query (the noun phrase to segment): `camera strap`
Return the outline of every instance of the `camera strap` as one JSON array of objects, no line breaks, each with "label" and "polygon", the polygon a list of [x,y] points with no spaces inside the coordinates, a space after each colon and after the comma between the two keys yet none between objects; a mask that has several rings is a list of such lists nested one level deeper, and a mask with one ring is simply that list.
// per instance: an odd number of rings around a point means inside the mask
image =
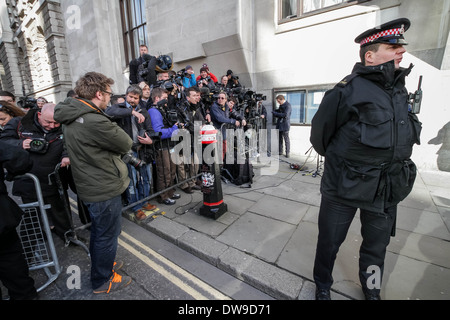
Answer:
[{"label": "camera strap", "polygon": [[[34,139],[38,139],[38,138],[32,136],[28,136],[28,137],[23,134],[24,129],[21,121],[20,120],[17,129],[17,134],[19,138],[24,140],[29,139],[33,140]],[[51,140],[52,141],[47,141],[46,136],[46,134],[44,134],[43,137],[39,137],[39,139],[44,139],[45,140],[50,144],[60,139],[61,139],[62,134],[56,138]]]},{"label": "camera strap", "polygon": [[90,108],[94,110],[99,113],[102,113],[100,110],[92,106],[88,103],[87,102],[80,99],[76,99],[80,102],[81,102]]}]

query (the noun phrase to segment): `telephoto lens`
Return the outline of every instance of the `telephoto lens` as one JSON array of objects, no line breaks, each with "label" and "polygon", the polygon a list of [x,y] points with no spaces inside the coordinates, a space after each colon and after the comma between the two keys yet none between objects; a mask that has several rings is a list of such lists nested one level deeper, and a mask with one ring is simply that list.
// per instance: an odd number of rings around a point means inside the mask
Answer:
[{"label": "telephoto lens", "polygon": [[135,157],[131,151],[123,156],[122,160],[124,163],[129,164],[135,167],[136,168],[142,168],[142,167],[147,164],[142,160],[138,159],[140,158]]}]

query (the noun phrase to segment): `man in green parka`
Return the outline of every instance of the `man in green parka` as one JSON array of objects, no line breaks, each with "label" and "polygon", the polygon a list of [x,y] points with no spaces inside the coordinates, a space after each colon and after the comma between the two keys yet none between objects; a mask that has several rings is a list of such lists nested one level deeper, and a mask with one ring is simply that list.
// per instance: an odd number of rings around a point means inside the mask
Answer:
[{"label": "man in green parka", "polygon": [[118,239],[121,229],[121,196],[130,183],[126,164],[121,160],[123,155],[130,151],[132,146],[132,141],[128,134],[112,121],[104,112],[112,96],[111,87],[115,81],[99,73],[89,72],[77,81],[75,91],[79,98],[69,98],[56,106],[54,116],[55,120],[63,125],[63,130],[65,142],[71,161],[72,171],[78,194],[88,208],[92,220],[90,245],[91,265],[91,282],[95,293],[106,293],[123,288],[131,282],[131,277],[121,276],[115,272],[121,265],[115,263]]}]

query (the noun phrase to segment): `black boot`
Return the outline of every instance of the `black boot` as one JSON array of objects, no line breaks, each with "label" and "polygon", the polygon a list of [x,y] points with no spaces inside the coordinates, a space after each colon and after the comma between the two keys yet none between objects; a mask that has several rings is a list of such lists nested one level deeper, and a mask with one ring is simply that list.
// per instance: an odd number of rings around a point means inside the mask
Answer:
[{"label": "black boot", "polygon": [[317,301],[318,300],[331,300],[330,290],[326,289],[318,289],[317,287],[315,295]]}]

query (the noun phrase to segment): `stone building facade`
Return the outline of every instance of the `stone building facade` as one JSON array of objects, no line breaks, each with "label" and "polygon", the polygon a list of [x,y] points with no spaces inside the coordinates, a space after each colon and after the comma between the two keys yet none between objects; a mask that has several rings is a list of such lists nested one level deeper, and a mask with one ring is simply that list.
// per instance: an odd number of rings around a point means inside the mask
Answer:
[{"label": "stone building facade", "polygon": [[40,1],[8,0],[0,7],[2,36],[0,46],[0,59],[3,70],[1,77],[1,83],[2,89],[12,92],[18,97],[27,96],[37,97],[44,96],[50,101],[58,101],[71,89],[72,85],[69,62],[65,37],[65,31],[63,17],[61,13],[59,1]]},{"label": "stone building facade", "polygon": [[415,68],[408,78],[407,87],[412,92],[416,90],[419,77],[423,76],[424,99],[420,118],[423,123],[422,145],[415,148],[414,159],[421,168],[437,169],[437,153],[444,154],[448,144],[439,144],[435,138],[450,120],[450,38],[450,0],[226,0],[186,0],[101,0],[0,0],[0,87],[18,95],[44,96],[55,102],[62,100],[80,76],[89,71],[101,72],[115,80],[114,93],[124,93],[128,85],[128,62],[137,55],[139,44],[147,44],[152,55],[167,54],[173,58],[175,71],[179,71],[187,65],[192,65],[197,75],[204,62],[218,78],[231,68],[239,77],[243,85],[267,96],[266,107],[269,111],[276,106],[275,95],[284,93],[294,106],[293,125],[291,131],[292,153],[303,155],[309,148],[310,120],[317,109],[324,92],[348,74],[359,59],[358,53],[359,47],[352,41],[362,31],[398,17],[408,17],[413,23],[406,36],[409,43],[403,65],[415,64]]}]

